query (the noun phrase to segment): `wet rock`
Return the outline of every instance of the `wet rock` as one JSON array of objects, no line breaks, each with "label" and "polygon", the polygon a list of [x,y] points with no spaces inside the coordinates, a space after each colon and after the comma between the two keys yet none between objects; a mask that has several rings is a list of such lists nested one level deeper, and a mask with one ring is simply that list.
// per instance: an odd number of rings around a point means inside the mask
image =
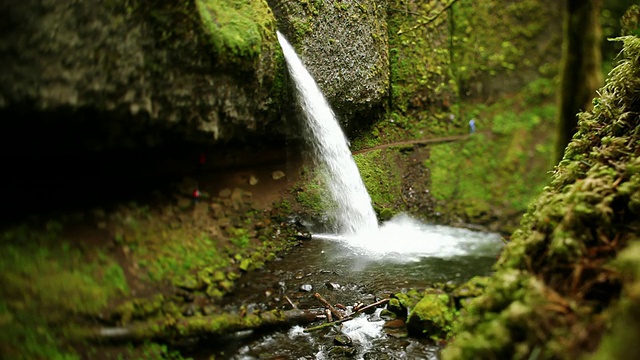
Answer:
[{"label": "wet rock", "polygon": [[311,292],[313,289],[312,285],[308,284],[304,284],[299,287],[299,291],[306,292]]},{"label": "wet rock", "polygon": [[373,350],[363,354],[363,360],[389,360],[393,358],[387,353],[385,353],[380,350]]},{"label": "wet rock", "polygon": [[277,170],[278,171],[273,171],[271,175],[273,180],[278,180],[285,177],[285,173],[283,171]]},{"label": "wet rock", "polygon": [[341,334],[336,335],[333,340],[334,344],[342,346],[352,346],[353,342],[351,338],[347,335],[343,333],[339,333]]},{"label": "wet rock", "polygon": [[258,184],[259,181],[258,178],[253,175],[251,175],[249,179],[249,185],[253,186],[257,184]]},{"label": "wet rock", "polygon": [[305,232],[297,232],[296,235],[296,239],[301,240],[310,240],[312,237],[311,233]]},{"label": "wet rock", "polygon": [[283,281],[279,281],[276,287],[277,287],[280,294],[282,294],[286,292],[287,288],[286,283]]},{"label": "wet rock", "polygon": [[328,289],[333,290],[337,290],[341,288],[341,285],[337,283],[329,282],[328,282],[324,284],[326,285]]},{"label": "wet rock", "polygon": [[254,195],[250,192],[244,191],[243,189],[239,188],[234,188],[230,198],[231,199],[234,210],[241,210],[244,204],[248,202],[253,196]]},{"label": "wet rock", "polygon": [[385,328],[392,329],[404,328],[406,325],[405,321],[404,321],[400,319],[396,319],[394,320],[386,321],[383,327]]},{"label": "wet rock", "polygon": [[329,355],[333,358],[353,357],[357,354],[357,350],[355,347],[349,346],[334,346],[329,349]]},{"label": "wet rock", "polygon": [[405,326],[400,328],[384,328],[384,331],[387,336],[398,339],[403,339],[408,337],[409,335]]},{"label": "wet rock", "polygon": [[406,314],[406,308],[402,305],[398,299],[394,298],[392,298],[387,305],[387,308],[390,312],[394,313],[398,316],[405,316]]}]

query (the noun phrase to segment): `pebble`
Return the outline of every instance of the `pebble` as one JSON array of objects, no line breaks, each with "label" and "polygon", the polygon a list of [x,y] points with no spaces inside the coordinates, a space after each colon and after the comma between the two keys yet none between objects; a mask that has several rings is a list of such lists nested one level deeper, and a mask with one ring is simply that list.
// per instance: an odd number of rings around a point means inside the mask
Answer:
[{"label": "pebble", "polygon": [[337,283],[328,282],[324,284],[326,285],[328,289],[333,290],[337,290],[341,288],[341,285]]},{"label": "pebble", "polygon": [[312,291],[313,288],[312,285],[308,284],[305,284],[300,286],[299,290],[303,292],[308,292]]}]

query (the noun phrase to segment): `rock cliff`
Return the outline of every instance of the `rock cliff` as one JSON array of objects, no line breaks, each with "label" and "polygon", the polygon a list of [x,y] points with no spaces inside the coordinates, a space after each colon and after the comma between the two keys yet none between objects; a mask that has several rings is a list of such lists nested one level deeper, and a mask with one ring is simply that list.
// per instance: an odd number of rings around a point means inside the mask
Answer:
[{"label": "rock cliff", "polygon": [[105,131],[126,134],[143,127],[146,137],[133,139],[120,136],[105,139],[105,146],[119,146],[154,145],[164,140],[159,136],[154,137],[155,129],[167,130],[187,139],[226,141],[268,133],[277,135],[284,126],[270,126],[281,121],[279,108],[284,92],[277,88],[284,64],[276,55],[275,18],[264,1],[124,1],[21,0],[1,3],[3,41],[0,46],[0,60],[3,70],[0,74],[0,107],[17,126],[25,121],[15,114],[45,114],[44,117],[82,118],[88,122],[102,121]]}]

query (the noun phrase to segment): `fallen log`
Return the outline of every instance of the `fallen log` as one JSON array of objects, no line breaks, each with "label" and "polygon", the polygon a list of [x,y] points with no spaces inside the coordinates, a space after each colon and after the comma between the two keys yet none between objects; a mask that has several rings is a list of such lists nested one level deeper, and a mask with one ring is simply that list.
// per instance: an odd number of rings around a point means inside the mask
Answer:
[{"label": "fallen log", "polygon": [[128,341],[137,342],[147,340],[173,340],[184,338],[203,336],[218,336],[229,335],[239,331],[248,330],[260,330],[306,324],[319,320],[319,314],[309,311],[294,309],[285,311],[275,310],[247,314],[243,316],[236,314],[223,314],[207,316],[197,316],[181,318],[164,318],[142,322],[132,323],[123,327],[80,329],[73,330],[69,335],[73,338],[80,340],[87,340],[97,342],[115,342]]}]

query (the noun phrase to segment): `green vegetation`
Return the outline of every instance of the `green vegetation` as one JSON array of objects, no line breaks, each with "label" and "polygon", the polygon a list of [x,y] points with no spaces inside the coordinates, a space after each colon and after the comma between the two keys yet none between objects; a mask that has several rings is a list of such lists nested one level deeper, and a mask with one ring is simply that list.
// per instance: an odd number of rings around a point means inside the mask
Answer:
[{"label": "green vegetation", "polygon": [[[640,166],[638,134],[638,116],[628,116],[639,111],[637,100],[640,96],[640,38],[627,36],[624,40],[624,60],[612,71],[591,112],[579,114],[579,130],[564,153],[564,157],[553,173],[551,182],[531,205],[520,226],[502,253],[485,293],[471,304],[453,344],[445,352],[444,359],[511,358],[567,358],[594,351],[613,314],[637,315],[630,310],[630,303],[637,307],[637,266],[637,249],[640,206]],[[619,354],[626,349],[634,349],[634,340],[607,338],[605,351]],[[637,318],[630,318],[624,323],[637,327]],[[616,258],[621,267],[612,266]],[[624,329],[631,334],[637,328]],[[620,253],[630,243],[628,252]],[[614,325],[614,331],[620,331],[619,325]]]},{"label": "green vegetation", "polygon": [[399,203],[401,196],[401,176],[402,172],[395,158],[395,154],[389,151],[379,150],[363,153],[353,157],[359,169],[361,177],[370,196],[375,210],[381,220],[387,220],[398,211]]},{"label": "green vegetation", "polygon": [[137,207],[133,207],[130,211],[119,213],[116,217],[119,224],[115,237],[130,256],[132,261],[140,270],[137,274],[141,280],[159,282],[163,280],[184,276],[194,268],[211,267],[219,269],[229,266],[230,258],[220,253],[216,244],[208,235],[196,229],[188,227],[181,227],[174,223],[160,222],[154,217],[147,215]]},{"label": "green vegetation", "polygon": [[436,341],[440,339],[446,339],[449,335],[453,328],[453,325],[457,317],[457,312],[453,306],[449,295],[442,293],[426,293],[420,300],[410,311],[407,322],[407,328],[410,334],[431,338]]},{"label": "green vegetation", "polygon": [[109,256],[98,248],[81,244],[71,244],[66,240],[61,223],[50,221],[44,229],[34,230],[24,225],[12,227],[0,233],[0,299],[0,352],[12,358],[22,358],[73,359],[77,358],[72,349],[67,349],[56,340],[69,326],[69,317],[88,317],[95,316],[106,307],[110,300],[128,294],[129,291],[122,267]]},{"label": "green vegetation", "polygon": [[[360,134],[353,142],[353,149],[359,150],[397,141],[467,134],[469,119],[475,118],[479,133],[464,141],[430,146],[430,157],[425,163],[431,178],[429,188],[438,204],[436,211],[459,216],[467,221],[482,223],[498,216],[513,216],[526,210],[528,203],[545,185],[547,171],[551,168],[555,113],[554,100],[556,66],[531,48],[531,39],[542,36],[549,25],[549,9],[534,1],[521,1],[507,6],[493,2],[474,3],[459,0],[449,8],[438,2],[411,3],[396,1],[390,4],[389,32],[391,75],[392,80],[390,105],[386,118]],[[492,84],[506,77],[516,77],[515,70],[522,79],[533,78],[526,86],[499,89],[500,94],[511,91],[514,95],[494,98],[492,102],[479,103],[474,100],[496,91]],[[527,20],[505,28],[504,23],[517,16]],[[375,196],[377,184],[364,181]],[[470,99],[460,103],[460,97]]]},{"label": "green vegetation", "polygon": [[[544,104],[534,107],[526,107],[522,110],[518,111],[523,101],[516,98],[509,98],[489,106],[479,105],[468,107],[467,112],[476,115],[476,125],[479,131],[467,140],[455,143],[432,146],[430,158],[425,162],[425,166],[431,170],[431,192],[450,211],[462,214],[468,219],[479,218],[491,212],[491,209],[506,209],[512,212],[520,212],[525,211],[529,203],[545,184],[553,155],[554,105]],[[517,98],[528,97],[525,93]]]},{"label": "green vegetation", "polygon": [[196,0],[197,9],[200,16],[203,28],[214,48],[217,55],[228,63],[238,63],[245,59],[255,59],[262,55],[263,46],[275,41],[275,19],[266,2],[262,0],[255,1],[251,0]]},{"label": "green vegetation", "polygon": [[[470,0],[460,0],[453,6],[453,37],[451,41],[453,63],[451,70],[458,83],[461,96],[481,96],[484,91],[484,83],[506,76],[527,76],[531,73],[547,76],[555,75],[554,67],[537,68],[546,61],[543,57],[549,55],[544,51],[536,51],[535,46],[560,46],[559,42],[553,43],[554,38],[548,36],[545,28],[553,17],[554,8],[538,1],[518,1],[507,4],[495,1],[478,2]],[[556,40],[560,40],[560,34],[557,35]],[[545,69],[550,73],[541,73]],[[540,43],[534,40],[541,39]],[[508,23],[508,27],[503,26]]]},{"label": "green vegetation", "polygon": [[[233,218],[217,222],[209,212],[210,207],[204,203],[184,208],[180,203],[157,208],[129,203],[108,214],[101,209],[90,213],[99,218],[99,229],[83,230],[91,220],[91,215],[85,214],[48,222],[45,226],[26,224],[5,229],[0,234],[0,280],[3,285],[0,291],[0,351],[12,358],[39,359],[77,359],[77,339],[87,338],[86,329],[96,326],[96,318],[105,324],[134,326],[137,322],[156,319],[168,327],[188,310],[193,315],[207,315],[217,311],[215,303],[232,289],[241,272],[261,267],[265,261],[274,259],[276,253],[291,245],[291,237],[285,232],[279,238],[269,236],[274,230],[266,214],[240,207],[218,211],[218,216],[229,216],[235,211]],[[178,353],[156,344],[149,344],[131,349],[126,358],[158,358],[154,354],[173,359],[182,359]],[[109,350],[104,356],[115,359],[119,358]],[[87,346],[83,351],[104,351]]]},{"label": "green vegetation", "polygon": [[319,217],[328,212],[335,206],[327,193],[326,184],[326,175],[321,168],[313,169],[305,168],[302,172],[302,180],[294,189],[294,193],[297,203],[301,205],[304,210],[302,211],[306,212],[313,217]]}]

